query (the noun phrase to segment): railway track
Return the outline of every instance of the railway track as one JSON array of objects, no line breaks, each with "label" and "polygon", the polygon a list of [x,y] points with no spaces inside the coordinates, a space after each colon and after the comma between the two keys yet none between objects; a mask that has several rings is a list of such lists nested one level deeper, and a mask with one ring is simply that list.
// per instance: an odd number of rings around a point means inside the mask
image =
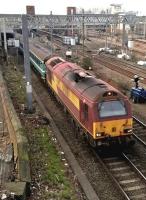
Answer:
[{"label": "railway track", "polygon": [[146,84],[146,70],[144,71],[143,69],[134,67],[134,66],[128,64],[124,64],[126,63],[120,61],[116,61],[113,57],[113,59],[110,58],[110,59],[106,56],[96,56],[95,58],[95,62],[97,62],[102,65],[103,65],[108,68],[110,68],[110,69],[119,73],[125,75],[130,78],[133,78],[134,75],[137,74],[143,78],[144,78],[144,80],[140,82],[144,82],[142,83]]},{"label": "railway track", "polygon": [[103,57],[109,59],[109,61],[114,62],[116,64],[120,64],[122,67],[124,64],[124,67],[128,67],[128,68],[132,70],[130,71],[137,70],[137,73],[142,72],[144,77],[145,75],[146,77],[146,67],[145,66],[141,66],[133,63],[132,62],[117,58],[107,54],[104,54]]},{"label": "railway track", "polygon": [[[135,199],[133,198],[145,199],[146,195],[146,185],[145,181],[146,179],[144,175],[135,165],[133,161],[136,160],[133,154],[128,154],[120,153],[113,156],[110,155],[110,157],[105,157],[99,156],[100,160],[101,160],[100,163],[105,166],[106,170],[108,174],[112,174],[110,176],[112,179],[117,185],[118,190],[120,190],[122,195],[127,199]],[[95,171],[98,171],[96,161],[93,165],[93,156],[90,155],[90,149],[84,146],[82,141],[78,147],[75,143],[77,142],[76,140],[74,144],[73,143],[74,139],[76,139],[72,137],[75,136],[72,132],[72,130],[68,130],[68,127],[66,130],[66,123],[68,123],[67,120],[63,119],[61,115],[58,120],[58,116],[63,114],[59,114],[61,110],[57,112],[56,106],[55,99],[51,97],[51,101],[54,103],[47,103],[46,99],[50,98],[46,92],[45,96],[39,91],[42,91],[42,86],[40,89],[40,83],[37,81],[35,81],[35,87],[37,87],[37,94],[41,93],[41,99],[43,103],[47,109],[51,114],[56,122],[58,127],[61,131],[61,133],[66,139],[69,144],[74,151],[75,155],[77,155],[78,158],[80,163],[83,168],[89,179],[93,184],[94,188],[98,188],[97,183],[99,183],[98,179],[98,175],[96,178],[97,172]],[[92,166],[89,160],[88,160],[90,156],[92,161]],[[67,122],[62,125],[61,121],[65,121]],[[135,129],[137,130],[138,125],[135,125]],[[55,110],[53,107],[55,102]],[[136,122],[139,124],[140,122],[141,121]],[[82,138],[79,138],[79,142]],[[53,109],[55,111],[52,111],[52,107]],[[90,169],[95,169],[93,170],[88,170]],[[86,158],[86,159],[83,159],[83,157]],[[129,158],[132,157],[132,160]],[[86,164],[85,165],[85,160],[86,160]],[[138,129],[141,130],[142,128]],[[39,83],[39,88],[38,86]],[[69,140],[67,139],[70,138]],[[81,146],[83,145],[84,147]]]},{"label": "railway track", "polygon": [[139,199],[144,200],[146,197],[146,178],[144,175],[137,167],[133,162],[134,158],[130,159],[130,155],[123,153],[118,153],[120,154],[116,154],[113,156],[108,157],[104,157],[101,155],[97,154],[96,156],[107,172],[114,182],[117,187],[121,192],[121,194],[126,198],[124,199],[130,200]]},{"label": "railway track", "polygon": [[[146,84],[146,67],[136,65],[132,63],[128,62],[127,62],[123,60],[122,61],[113,57],[105,55],[96,55],[96,57],[94,57],[94,61],[105,66],[106,67],[110,68],[110,69],[115,71],[121,74],[128,76],[129,78],[133,78],[134,75],[137,74],[145,80],[140,81],[145,84]],[[66,47],[62,47],[61,43],[57,41],[56,43],[55,41],[55,45],[59,46],[59,47],[65,51],[67,49]],[[83,54],[82,49],[78,49],[78,53],[82,58],[83,56]],[[86,50],[84,56],[89,56],[89,52],[86,52]]]},{"label": "railway track", "polygon": [[[33,75],[33,86],[34,88],[37,92],[37,94],[45,107],[45,109],[49,112],[60,132],[59,134],[63,135],[67,143],[70,147],[77,160],[81,167],[84,173],[87,177],[89,181],[92,185],[95,191],[98,195],[100,200],[105,200],[109,199],[114,200],[122,200],[121,196],[118,191],[115,191],[112,187],[110,182],[109,177],[105,176],[105,172],[102,169],[97,162],[97,160],[93,155],[88,144],[83,140],[82,136],[78,136],[78,140],[76,137],[76,134],[74,129],[71,125],[69,118],[70,117],[63,113],[63,108],[62,110],[61,106],[56,103],[56,99],[51,95],[48,95],[48,91],[45,90],[44,85],[39,82],[38,79],[34,73]],[[108,194],[107,192],[103,195],[104,187],[108,188]]]},{"label": "railway track", "polygon": [[[145,49],[146,46],[144,42],[144,44],[141,44],[145,41],[143,40],[136,40],[135,42],[135,46],[137,46],[139,47],[135,47],[133,50],[133,52],[137,54],[138,55],[143,58],[145,56],[145,52],[142,50]],[[63,46],[62,44],[62,40],[58,38],[55,38],[54,36],[53,40],[53,44],[56,49],[63,49],[65,52],[68,48],[67,46]],[[83,55],[82,50],[82,46],[81,48],[81,49],[80,53],[78,50],[78,52],[82,58]],[[114,45],[121,47],[121,44],[119,44],[115,42]],[[87,52],[85,50],[84,56],[85,54],[89,56]],[[85,48],[87,51],[86,47]],[[47,31],[46,32],[47,34]]]},{"label": "railway track", "polygon": [[[46,105],[42,104],[42,102],[40,98],[37,95],[36,91],[34,91],[33,94],[35,98],[45,115],[45,116],[49,121],[55,133],[55,135],[58,141],[66,156],[69,163],[72,168],[72,169],[77,177],[77,178],[84,193],[84,194],[82,194],[83,199],[88,200],[99,200],[98,196],[91,185],[86,176],[83,172],[74,156],[70,148],[62,136],[62,135],[54,122],[54,120],[49,113]],[[86,197],[84,196],[85,193]]]},{"label": "railway track", "polygon": [[[142,77],[145,79],[141,82],[145,84],[146,84],[146,69],[144,67],[133,65],[135,64],[125,62],[123,61],[118,60],[112,57],[110,57],[106,55],[96,55],[98,56],[94,57],[94,61],[100,64],[105,66],[106,67],[119,73],[129,77],[129,78],[133,78],[134,75],[137,74]],[[61,53],[64,57],[65,55],[65,53],[68,48],[65,44],[65,46],[62,45],[61,41],[55,40],[54,38],[53,44],[55,48],[58,48],[64,51],[64,55],[63,55],[61,50]],[[83,57],[82,46],[81,49],[78,47],[78,56],[79,54],[82,58]],[[85,50],[84,55],[86,56],[88,55],[89,57],[89,51],[88,54]],[[38,42],[38,46],[40,45]]]},{"label": "railway track", "polygon": [[142,39],[135,39],[134,42],[134,52],[138,54],[139,55],[143,56],[143,59],[145,55],[146,56],[145,52],[146,48],[146,40]]},{"label": "railway track", "polygon": [[134,132],[133,134],[136,139],[146,147],[146,124],[145,124],[135,117],[133,115],[133,120],[134,124],[133,128]]},{"label": "railway track", "polygon": [[[139,173],[133,162],[124,154],[120,154],[120,155],[112,157],[110,157],[116,159],[111,161],[109,160],[111,159],[106,159],[105,157],[101,159],[104,164],[110,173],[112,172],[113,175],[117,182],[119,186],[117,186],[122,192],[123,195],[128,199],[133,199],[137,197],[138,198],[145,199],[146,195],[145,190],[146,190],[145,179],[144,174],[142,179],[142,173],[139,169]],[[54,107],[54,98],[50,97],[48,97],[48,93],[42,94],[42,88],[38,82],[38,80],[32,79],[35,80],[34,84],[37,89],[37,94],[41,94],[41,99],[43,103],[53,117],[59,128],[74,152],[77,156],[85,172],[89,177],[90,181],[94,186],[97,190],[96,192],[98,193],[99,178],[97,174],[98,168],[97,169],[97,165],[96,161],[93,165],[93,158],[90,159],[92,160],[88,160],[91,156],[87,149],[88,148],[84,149],[81,145],[85,145],[81,143],[77,146],[75,146],[76,140],[73,144],[74,138],[75,140],[74,134],[74,130],[70,130],[70,125],[66,127],[64,127],[67,122],[68,124],[67,119],[64,115],[62,119],[62,111],[58,111],[58,107],[57,110],[55,105]],[[131,172],[132,174],[132,179],[123,179],[121,178],[125,176],[124,175],[117,178],[116,172],[122,174],[122,169],[123,171],[128,169],[131,177]],[[48,103],[47,99],[51,99]],[[62,121],[66,121],[66,123],[62,123]],[[107,195],[103,198],[107,199]],[[122,165],[121,167],[119,163],[123,164]],[[58,115],[60,115],[60,118],[58,118]],[[116,168],[112,167],[116,165]],[[131,185],[129,187],[129,184],[133,184]],[[134,193],[135,189],[137,191]],[[116,197],[112,198],[113,199]]]},{"label": "railway track", "polygon": [[[143,166],[142,168],[140,159],[137,154],[133,153],[132,149],[131,151],[128,151],[116,153],[109,154],[105,156],[106,155],[97,152],[93,152],[104,168],[121,192],[122,195],[128,200],[132,200],[136,199],[145,200],[146,198],[146,173]],[[142,147],[144,152],[146,152],[146,125],[139,120],[135,117],[133,117],[134,123],[134,131],[133,135],[138,142]]]}]

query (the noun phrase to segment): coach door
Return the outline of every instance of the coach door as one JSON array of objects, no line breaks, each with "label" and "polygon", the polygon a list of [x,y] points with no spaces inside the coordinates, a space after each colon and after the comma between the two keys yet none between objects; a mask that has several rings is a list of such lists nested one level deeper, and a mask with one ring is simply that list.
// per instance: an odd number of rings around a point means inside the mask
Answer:
[{"label": "coach door", "polygon": [[88,128],[89,120],[89,108],[87,104],[82,102],[81,105],[81,121],[83,125],[87,128]]}]

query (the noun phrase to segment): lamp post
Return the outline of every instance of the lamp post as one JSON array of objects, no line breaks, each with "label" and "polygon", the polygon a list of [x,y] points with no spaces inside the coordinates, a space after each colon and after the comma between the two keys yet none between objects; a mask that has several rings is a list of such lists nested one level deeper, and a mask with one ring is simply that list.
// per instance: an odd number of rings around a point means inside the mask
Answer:
[{"label": "lamp post", "polygon": [[82,32],[83,42],[82,46],[83,44],[83,59],[84,57],[84,38],[85,40],[84,36],[85,38],[85,32],[84,27],[85,29],[84,24],[84,16],[85,18],[84,13],[84,9],[82,9]]}]

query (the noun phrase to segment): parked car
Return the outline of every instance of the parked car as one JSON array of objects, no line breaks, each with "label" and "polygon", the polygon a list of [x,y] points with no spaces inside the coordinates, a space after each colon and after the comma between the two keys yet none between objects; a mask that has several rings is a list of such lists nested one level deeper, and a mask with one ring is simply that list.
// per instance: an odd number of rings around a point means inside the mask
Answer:
[{"label": "parked car", "polygon": [[113,54],[111,55],[115,54],[115,50],[111,49],[107,47],[103,47],[105,48],[99,48],[99,54],[103,52],[109,54]]},{"label": "parked car", "polygon": [[143,61],[141,60],[136,63],[141,66],[146,66],[146,61]]},{"label": "parked car", "polygon": [[128,54],[124,53],[120,54],[119,55],[118,53],[117,58],[128,60],[130,60],[130,56]]}]

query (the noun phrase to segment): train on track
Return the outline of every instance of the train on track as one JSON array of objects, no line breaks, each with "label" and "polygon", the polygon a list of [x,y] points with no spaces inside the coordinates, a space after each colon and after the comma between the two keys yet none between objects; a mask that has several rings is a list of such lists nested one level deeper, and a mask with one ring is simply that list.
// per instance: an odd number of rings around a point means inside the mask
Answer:
[{"label": "train on track", "polygon": [[132,118],[131,105],[127,97],[125,96],[119,91],[107,83],[101,80],[96,78],[92,75],[76,64],[67,61],[60,57],[56,56],[49,56],[49,51],[35,43],[30,42],[30,62],[53,93],[58,101],[63,105],[65,111],[70,114],[71,120],[76,131],[81,134],[85,136],[89,142],[93,147],[104,145],[117,144],[129,144],[132,140],[132,132],[133,122]]}]

